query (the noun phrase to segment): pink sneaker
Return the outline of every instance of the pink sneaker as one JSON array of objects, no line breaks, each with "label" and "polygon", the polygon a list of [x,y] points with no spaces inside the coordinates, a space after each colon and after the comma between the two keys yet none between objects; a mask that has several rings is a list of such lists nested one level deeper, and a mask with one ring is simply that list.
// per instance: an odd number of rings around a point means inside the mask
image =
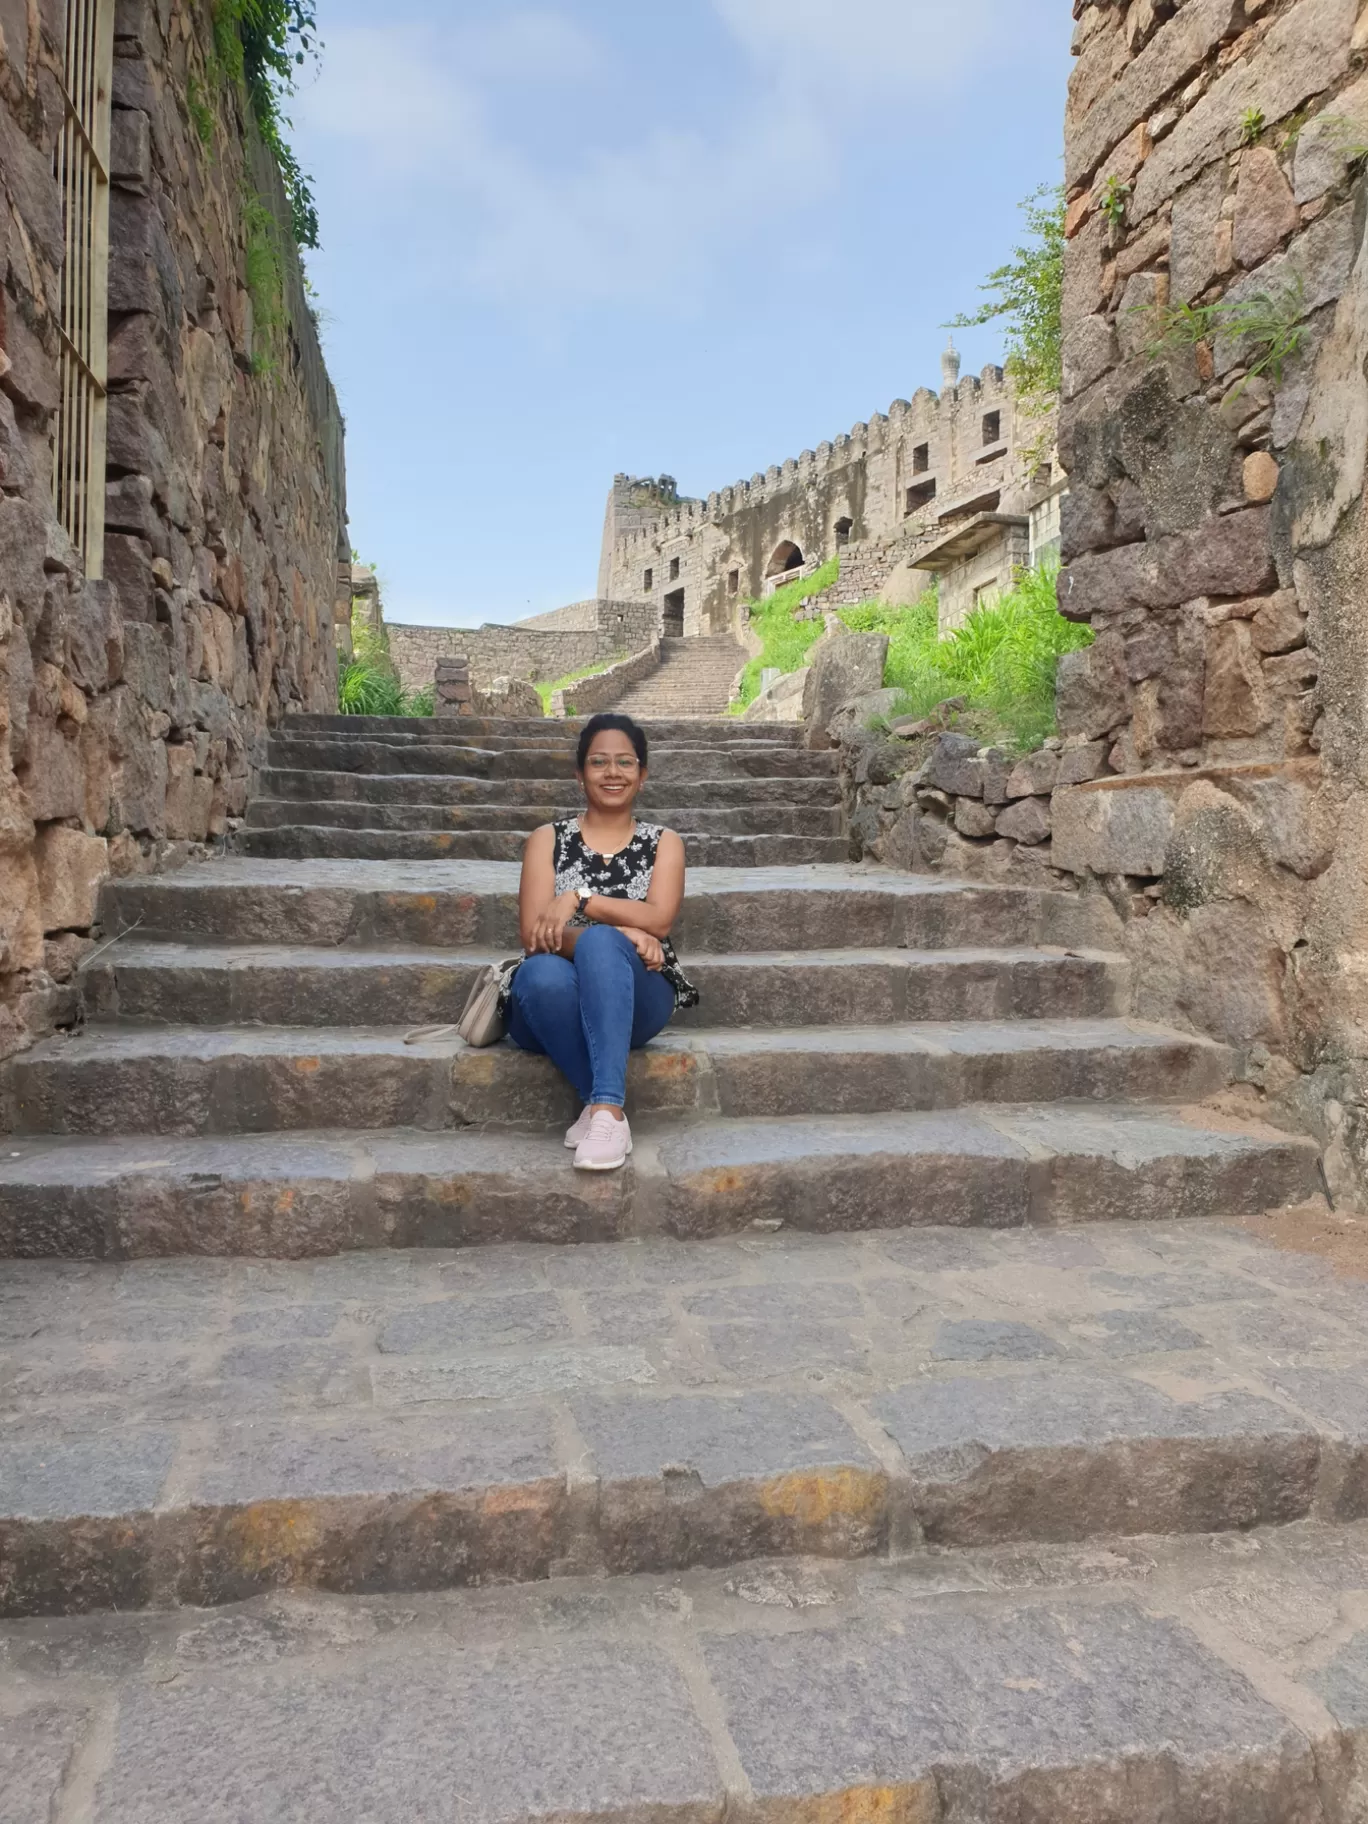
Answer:
[{"label": "pink sneaker", "polygon": [[587,1106],[565,1134],[564,1143],[567,1148],[577,1149],[588,1135],[590,1124],[590,1112]]},{"label": "pink sneaker", "polygon": [[608,1172],[622,1168],[633,1149],[629,1125],[625,1117],[620,1120],[601,1108],[591,1119],[587,1135],[577,1148],[574,1163],[578,1170]]}]

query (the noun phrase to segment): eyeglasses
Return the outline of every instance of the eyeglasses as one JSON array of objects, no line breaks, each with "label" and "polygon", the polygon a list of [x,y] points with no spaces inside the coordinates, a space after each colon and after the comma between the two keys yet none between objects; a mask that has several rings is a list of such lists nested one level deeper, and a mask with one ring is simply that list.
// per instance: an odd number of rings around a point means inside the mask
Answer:
[{"label": "eyeglasses", "polygon": [[594,755],[589,757],[587,764],[588,769],[596,773],[604,773],[612,769],[625,773],[631,773],[638,770],[640,763],[635,756],[623,755],[610,756]]}]

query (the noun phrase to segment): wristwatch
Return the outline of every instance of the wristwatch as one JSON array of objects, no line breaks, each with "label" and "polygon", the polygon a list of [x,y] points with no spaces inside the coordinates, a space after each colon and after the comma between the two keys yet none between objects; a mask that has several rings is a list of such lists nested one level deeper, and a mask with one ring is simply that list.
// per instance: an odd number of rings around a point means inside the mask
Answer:
[{"label": "wristwatch", "polygon": [[587,917],[587,905],[594,895],[591,889],[581,886],[576,891],[579,912]]}]

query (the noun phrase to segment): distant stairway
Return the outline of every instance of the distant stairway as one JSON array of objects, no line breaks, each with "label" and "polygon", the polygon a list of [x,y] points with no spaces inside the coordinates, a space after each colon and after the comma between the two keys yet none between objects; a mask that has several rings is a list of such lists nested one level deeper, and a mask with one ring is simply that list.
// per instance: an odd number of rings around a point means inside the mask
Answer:
[{"label": "distant stairway", "polygon": [[731,699],[733,682],[747,659],[746,651],[727,635],[667,640],[662,643],[662,662],[657,672],[630,688],[613,708],[641,720],[713,718],[724,714]]}]

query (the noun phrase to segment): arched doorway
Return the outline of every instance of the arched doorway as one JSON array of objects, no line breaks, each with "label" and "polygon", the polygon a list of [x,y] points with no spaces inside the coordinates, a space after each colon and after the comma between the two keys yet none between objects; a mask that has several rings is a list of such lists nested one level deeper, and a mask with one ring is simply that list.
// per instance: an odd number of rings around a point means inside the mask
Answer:
[{"label": "arched doorway", "polygon": [[766,571],[766,578],[778,577],[801,567],[805,561],[803,553],[795,543],[786,540],[780,543],[774,551]]},{"label": "arched doorway", "polygon": [[836,521],[834,528],[835,545],[839,549],[849,545],[853,528],[853,521],[848,517],[842,517]]}]

